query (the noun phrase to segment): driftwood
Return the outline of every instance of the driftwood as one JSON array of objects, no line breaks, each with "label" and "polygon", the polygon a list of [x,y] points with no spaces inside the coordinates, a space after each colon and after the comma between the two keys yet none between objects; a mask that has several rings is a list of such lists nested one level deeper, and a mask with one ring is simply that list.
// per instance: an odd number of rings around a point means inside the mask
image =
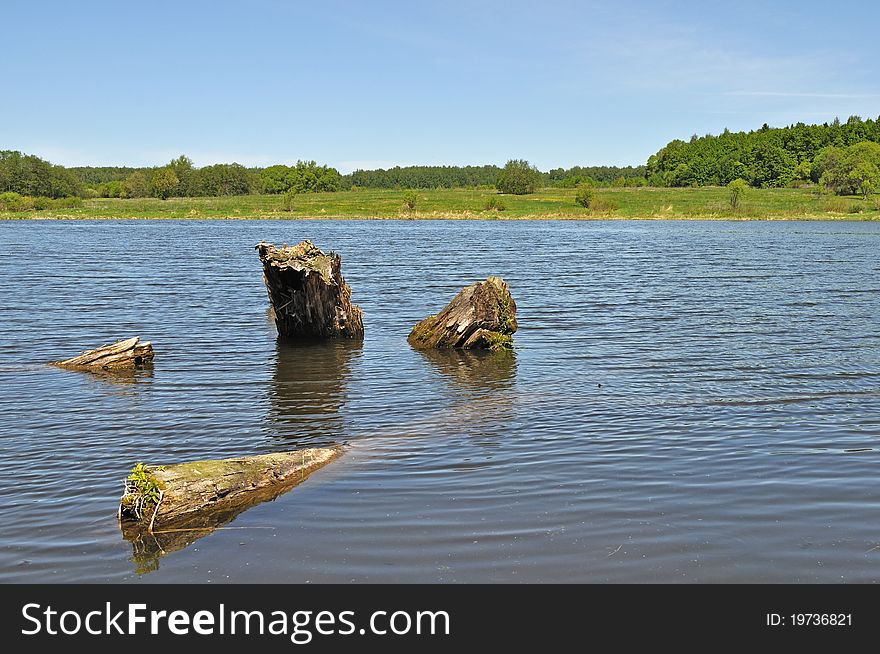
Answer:
[{"label": "driftwood", "polygon": [[303,481],[310,473],[335,459],[341,452],[340,447],[328,447],[219,460],[206,460],[163,466],[137,465],[126,480],[124,493],[121,499],[118,513],[123,531],[154,533],[170,529],[210,529],[219,522],[227,521],[245,509],[267,500],[273,499]]},{"label": "driftwood", "polygon": [[[139,574],[158,569],[161,556],[183,549],[228,524],[244,511],[263,502],[274,499],[302,481],[314,470],[333,460],[341,451],[337,448],[323,448],[219,461],[205,461],[162,467],[136,466],[126,483],[126,492],[120,503],[120,525],[123,537],[131,543],[133,561]],[[181,513],[172,507],[193,509]],[[151,494],[159,503],[143,498]]]},{"label": "driftwood", "polygon": [[87,351],[78,356],[51,363],[55,366],[72,369],[98,371],[103,370],[108,371],[134,369],[152,361],[154,354],[152,346],[150,342],[139,343],[139,337],[134,337]]},{"label": "driftwood", "polygon": [[512,348],[512,335],[517,330],[516,307],[506,282],[497,277],[489,276],[485,282],[476,283],[466,287],[437,315],[425,318],[413,328],[408,338],[409,344],[418,349],[443,348],[504,350]]},{"label": "driftwood", "polygon": [[351,291],[341,273],[341,257],[333,252],[326,254],[306,239],[295,246],[278,248],[263,241],[256,246],[263,266],[264,279],[273,308],[279,336],[286,339],[326,339],[335,337],[361,339],[364,333],[361,309],[350,302]]}]

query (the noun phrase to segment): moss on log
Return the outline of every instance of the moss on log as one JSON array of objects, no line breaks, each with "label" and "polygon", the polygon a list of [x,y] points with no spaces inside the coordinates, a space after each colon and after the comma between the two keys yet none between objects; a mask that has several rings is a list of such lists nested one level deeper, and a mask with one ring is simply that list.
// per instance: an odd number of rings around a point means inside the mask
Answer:
[{"label": "moss on log", "polygon": [[427,317],[416,325],[409,334],[408,341],[416,349],[446,348],[504,350],[512,349],[512,335],[517,330],[516,305],[510,293],[507,283],[497,277],[489,276],[486,281],[473,284],[462,289],[448,305],[437,315]]},{"label": "moss on log", "polygon": [[163,466],[136,465],[126,480],[124,493],[120,500],[119,517],[123,532],[144,532],[151,533],[171,528],[189,528],[208,529],[230,519],[245,509],[276,497],[304,480],[310,473],[335,459],[342,452],[340,447],[328,447],[219,460],[206,460]]},{"label": "moss on log", "polygon": [[55,366],[69,369],[98,371],[117,371],[141,367],[152,361],[154,354],[152,346],[150,342],[141,343],[137,336],[84,352],[75,357],[51,363]]},{"label": "moss on log", "polygon": [[326,254],[306,239],[295,246],[278,248],[263,241],[256,246],[263,267],[264,279],[274,312],[275,322],[280,338],[303,340],[337,338],[362,339],[364,333],[361,309],[350,302],[351,291],[341,273],[341,256],[333,252]]}]

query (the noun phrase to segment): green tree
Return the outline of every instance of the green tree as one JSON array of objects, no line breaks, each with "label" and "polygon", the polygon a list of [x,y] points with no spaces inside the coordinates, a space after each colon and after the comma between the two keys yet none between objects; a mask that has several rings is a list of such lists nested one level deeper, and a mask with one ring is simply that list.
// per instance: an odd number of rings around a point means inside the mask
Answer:
[{"label": "green tree", "polygon": [[509,160],[499,175],[496,186],[500,192],[508,194],[515,194],[519,195],[532,193],[536,191],[542,180],[541,174],[535,167],[531,165],[525,160]]},{"label": "green tree", "polygon": [[123,182],[125,197],[132,198],[137,198],[148,197],[151,192],[151,186],[150,179],[144,171],[135,171]]},{"label": "green tree", "polygon": [[836,147],[824,149],[817,158],[817,165],[821,171],[820,183],[830,190],[841,195],[850,194],[858,192],[865,196],[878,189],[877,172],[880,168],[880,144],[868,141],[864,141],[841,148]]},{"label": "green tree", "polygon": [[810,180],[812,175],[812,163],[809,161],[803,161],[799,163],[795,169],[795,177],[800,180]]},{"label": "green tree", "polygon": [[876,191],[880,186],[880,170],[874,163],[867,161],[859,161],[853,167],[848,175],[849,179],[855,190],[861,194],[866,200],[868,195]]},{"label": "green tree", "polygon": [[294,204],[297,193],[296,189],[291,188],[283,193],[282,198],[282,210],[288,212],[293,211],[294,207]]},{"label": "green tree", "polygon": [[177,186],[179,182],[178,178],[170,167],[163,167],[154,171],[151,180],[151,186],[156,196],[163,200],[168,198],[172,192]]},{"label": "green tree", "polygon": [[589,184],[582,183],[578,185],[575,199],[576,203],[585,208],[589,208],[595,202],[596,192]]},{"label": "green tree", "polygon": [[237,163],[232,164],[217,164],[197,169],[193,173],[191,181],[191,195],[198,196],[216,196],[245,195],[250,193],[255,188],[260,187],[256,174]]},{"label": "green tree", "polygon": [[260,186],[263,193],[272,194],[279,194],[287,191],[291,185],[288,179],[290,172],[290,167],[278,164],[263,169],[259,172]]},{"label": "green tree", "polygon": [[748,183],[742,178],[731,181],[728,185],[729,193],[729,203],[731,208],[735,210],[739,207],[742,200],[746,194],[748,189]]},{"label": "green tree", "polygon": [[177,159],[173,159],[167,166],[174,174],[177,178],[178,182],[174,189],[172,189],[171,194],[177,196],[188,196],[193,195],[191,185],[193,179],[194,169],[192,160],[182,154]]}]

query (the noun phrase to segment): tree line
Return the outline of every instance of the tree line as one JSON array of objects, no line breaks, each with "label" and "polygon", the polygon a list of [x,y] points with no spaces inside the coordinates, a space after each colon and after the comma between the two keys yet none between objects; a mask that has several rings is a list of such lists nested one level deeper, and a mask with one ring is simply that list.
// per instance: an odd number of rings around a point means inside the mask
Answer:
[{"label": "tree line", "polygon": [[[648,183],[653,186],[685,187],[689,186],[726,185],[737,179],[743,179],[752,187],[783,187],[812,182],[819,183],[827,170],[827,154],[831,148],[849,148],[865,142],[880,143],[880,118],[874,120],[851,116],[845,123],[837,119],[833,122],[816,125],[797,124],[781,128],[771,128],[765,124],[758,130],[734,133],[726,130],[720,135],[692,136],[689,141],[674,140],[648,159],[647,166]],[[837,192],[846,191],[845,186],[826,178],[828,188]]]},{"label": "tree line", "polygon": [[[399,166],[387,169],[357,170],[343,177],[343,188],[402,189],[463,188],[497,187],[505,168],[494,165],[477,166]],[[598,186],[609,186],[646,185],[645,166],[596,166],[586,167],[577,166],[570,168],[556,168],[546,172],[538,172],[537,186],[574,187],[587,180]]]},{"label": "tree line", "polygon": [[[874,120],[851,116],[848,120],[816,125],[796,124],[781,128],[764,127],[747,132],[724,131],[721,135],[692,136],[689,141],[673,140],[648,159],[646,166],[601,166],[556,168],[543,173],[523,159],[511,159],[506,166],[410,166],[358,171],[343,176],[334,168],[311,161],[299,161],[293,165],[275,165],[263,168],[249,168],[233,162],[197,167],[183,155],[160,167],[64,167],[18,151],[0,151],[0,192],[25,197],[51,199],[86,197],[157,198],[238,195],[262,193],[288,195],[366,188],[371,189],[496,188],[502,192],[529,193],[541,187],[618,186],[659,186],[664,187],[725,186],[738,179],[753,187],[780,187],[816,183],[837,194],[868,194],[880,191],[880,118]],[[9,195],[7,203],[18,202]]]},{"label": "tree line", "polygon": [[294,166],[276,165],[265,168],[248,168],[236,163],[228,164],[217,164],[196,168],[188,157],[180,156],[164,166],[148,168],[106,167],[77,167],[68,169],[80,179],[87,194],[96,197],[117,197],[128,198],[151,197],[186,197],[244,195],[257,193],[278,194],[291,191],[299,193],[341,190],[342,186],[341,176],[336,169],[320,165],[313,161],[298,161]]},{"label": "tree line", "polygon": [[7,150],[0,152],[0,193],[11,192],[24,196],[54,198],[81,196],[83,192],[83,185],[73,172],[58,165],[54,165],[35,156]]},{"label": "tree line", "polygon": [[[334,168],[311,161],[299,161],[293,165],[275,165],[263,168],[248,168],[236,163],[211,165],[197,168],[189,158],[181,156],[160,167],[65,167],[51,164],[35,156],[5,150],[0,155],[0,191],[32,196],[61,197],[158,198],[261,194],[282,194],[339,191],[355,188],[378,189],[412,189],[497,187],[505,169],[496,165],[473,166],[412,166],[370,170],[358,170],[343,176]],[[548,186],[573,187],[586,180],[596,185],[644,185],[645,167],[576,167],[567,169],[559,168],[546,172],[536,171],[536,178],[530,183],[534,188]]]}]

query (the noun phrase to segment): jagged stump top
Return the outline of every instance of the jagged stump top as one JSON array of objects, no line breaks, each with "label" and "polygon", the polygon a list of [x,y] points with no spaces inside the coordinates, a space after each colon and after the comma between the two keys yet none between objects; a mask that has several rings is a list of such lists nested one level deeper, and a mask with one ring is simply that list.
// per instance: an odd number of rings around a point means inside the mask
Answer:
[{"label": "jagged stump top", "polygon": [[516,306],[505,280],[490,275],[486,281],[473,284],[462,289],[444,309],[435,316],[429,316],[417,324],[412,330],[408,338],[409,344],[418,349],[443,348],[505,350],[512,348],[512,334],[517,331]]},{"label": "jagged stump top", "polygon": [[359,307],[350,302],[351,291],[341,273],[341,257],[335,252],[325,253],[307,239],[296,245],[277,247],[264,241],[256,245],[263,266],[264,278],[275,315],[275,321],[280,337],[287,339],[363,338],[362,314]]}]

